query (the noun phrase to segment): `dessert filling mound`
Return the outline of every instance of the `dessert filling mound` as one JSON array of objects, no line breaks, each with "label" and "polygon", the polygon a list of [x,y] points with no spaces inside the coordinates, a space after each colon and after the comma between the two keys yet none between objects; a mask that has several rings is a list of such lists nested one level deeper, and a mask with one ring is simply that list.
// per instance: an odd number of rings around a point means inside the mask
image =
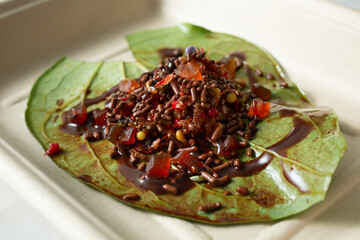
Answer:
[{"label": "dessert filling mound", "polygon": [[203,51],[190,46],[185,51],[185,56],[177,56],[166,58],[164,62],[150,72],[143,73],[139,79],[121,81],[117,92],[111,94],[105,103],[106,112],[101,113],[105,126],[102,133],[96,131],[86,135],[87,139],[99,139],[102,135],[114,144],[113,150],[110,154],[110,158],[127,161],[128,169],[132,167],[143,173],[139,175],[140,181],[149,178],[166,178],[168,183],[162,185],[161,191],[170,192],[175,194],[179,192],[176,181],[185,177],[195,181],[205,181],[214,186],[224,185],[231,180],[231,176],[220,172],[229,168],[238,169],[242,167],[242,163],[237,157],[242,151],[251,157],[254,153],[253,149],[249,147],[248,141],[257,133],[256,123],[269,113],[270,103],[265,101],[271,97],[271,91],[255,82],[250,89],[244,91],[246,84],[240,79],[233,79],[237,70],[248,67],[238,56],[229,56],[219,61],[210,60]]}]

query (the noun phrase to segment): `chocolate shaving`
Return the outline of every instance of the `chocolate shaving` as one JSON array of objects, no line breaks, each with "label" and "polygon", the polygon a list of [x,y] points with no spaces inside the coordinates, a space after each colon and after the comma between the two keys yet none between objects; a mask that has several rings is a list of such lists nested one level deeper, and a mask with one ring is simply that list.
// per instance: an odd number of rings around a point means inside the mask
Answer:
[{"label": "chocolate shaving", "polygon": [[222,204],[219,202],[214,202],[216,203],[211,203],[199,206],[198,210],[200,211],[209,212],[207,213],[212,212],[213,212],[218,210],[222,208]]}]

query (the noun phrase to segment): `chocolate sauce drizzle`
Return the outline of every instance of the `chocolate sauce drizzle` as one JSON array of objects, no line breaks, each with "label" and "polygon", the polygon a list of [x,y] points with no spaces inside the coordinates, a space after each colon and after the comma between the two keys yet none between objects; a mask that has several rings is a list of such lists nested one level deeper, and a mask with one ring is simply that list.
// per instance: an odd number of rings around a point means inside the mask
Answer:
[{"label": "chocolate sauce drizzle", "polygon": [[238,52],[233,52],[228,55],[236,58],[237,58],[242,61],[242,62],[247,60],[246,56],[244,52],[242,52],[236,51]]},{"label": "chocolate sauce drizzle", "polygon": [[87,119],[85,123],[80,125],[72,122],[70,121],[70,117],[72,113],[70,108],[70,110],[68,111],[63,113],[62,118],[64,123],[59,126],[59,129],[64,132],[73,135],[77,136],[81,136],[85,134],[92,134],[95,132],[99,132],[101,135],[101,139],[103,139],[104,135],[103,130],[104,132],[105,126],[101,126],[95,125],[94,121],[92,117],[92,114],[94,110],[87,113]]},{"label": "chocolate sauce drizzle", "polygon": [[[309,121],[296,116],[296,111],[289,109],[281,109],[279,114],[283,117],[293,117],[293,127],[289,133],[283,139],[267,148],[260,156],[248,162],[245,162],[240,168],[233,167],[229,167],[218,171],[219,175],[223,176],[227,175],[232,178],[235,177],[248,177],[257,174],[266,168],[270,164],[277,154],[284,157],[287,157],[287,150],[305,139],[314,128],[313,124]],[[150,190],[157,194],[163,194],[168,193],[162,186],[170,183],[178,188],[180,194],[185,192],[190,189],[195,185],[189,178],[188,176],[185,176],[176,182],[176,184],[171,183],[170,178],[150,178],[144,175],[144,172],[139,170],[130,163],[128,156],[124,156],[119,160],[118,160],[120,173],[128,180],[133,183],[138,187],[146,190]],[[281,163],[284,176],[290,183],[299,189],[299,191],[304,193],[309,192],[309,190],[306,183],[298,173],[293,165],[290,170],[282,161]]]},{"label": "chocolate sauce drizzle", "polygon": [[[310,132],[314,129],[314,127],[311,122],[308,121],[296,116],[293,116],[293,127],[291,131],[283,139],[267,148],[267,151],[264,151],[261,155],[254,159],[248,162],[245,162],[240,168],[231,167],[218,171],[221,176],[229,175],[229,177],[246,177],[254,175],[260,172],[264,169],[271,163],[274,158],[276,154],[285,157],[287,156],[287,150],[298,143],[305,139]],[[280,114],[289,115],[287,114],[295,115],[296,111],[291,110],[287,109],[280,110]],[[290,174],[288,178],[292,179]],[[296,180],[292,181],[296,183]]]},{"label": "chocolate sauce drizzle", "polygon": [[258,83],[258,81],[254,76],[252,72],[252,70],[250,66],[246,65],[244,67],[246,73],[248,77],[249,82],[251,86],[255,84],[256,83]]},{"label": "chocolate sauce drizzle", "polygon": [[309,193],[310,191],[308,185],[299,173],[295,166],[291,166],[281,161],[281,165],[283,172],[283,174],[287,181],[289,182],[296,187],[297,187],[300,192],[305,193]]},{"label": "chocolate sauce drizzle", "polygon": [[163,63],[165,62],[166,58],[173,57],[179,57],[183,55],[184,50],[181,48],[161,48],[163,49],[159,49],[158,52],[160,56],[160,62]]},{"label": "chocolate sauce drizzle", "polygon": [[104,93],[97,97],[90,99],[86,99],[83,101],[83,105],[85,106],[89,106],[95,104],[96,104],[104,100],[110,95],[118,91],[119,91],[119,84],[117,84],[114,86],[109,90],[104,92]]},{"label": "chocolate sauce drizzle", "polygon": [[[228,175],[230,177],[246,177],[254,175],[260,172],[264,169],[271,163],[275,156],[275,154],[285,157],[287,156],[287,149],[288,149],[305,139],[309,133],[313,130],[314,127],[311,122],[302,119],[295,115],[296,111],[289,109],[280,109],[280,116],[285,117],[293,117],[293,129],[282,140],[267,148],[267,151],[263,152],[260,156],[250,161],[243,164],[240,168],[230,167],[219,171],[220,176]],[[299,189],[300,192],[309,192],[307,185],[299,174],[295,171],[292,171],[296,168],[293,165],[290,171],[286,168],[286,165],[281,162],[284,176],[289,182]],[[248,77],[250,87],[259,82],[254,75],[250,66],[245,64],[244,69]],[[239,59],[242,62],[246,60],[246,55],[242,52],[234,52],[228,55]],[[277,74],[281,82],[281,87],[287,87],[286,81],[282,76],[280,72],[276,69]]]},{"label": "chocolate sauce drizzle", "polygon": [[[248,162],[243,163],[240,167],[229,167],[218,171],[220,176],[239,177],[247,177],[257,174],[266,168],[270,164],[277,154],[284,157],[287,157],[287,150],[305,139],[314,128],[311,122],[296,116],[296,110],[286,109],[280,109],[280,117],[293,117],[293,128],[283,139],[267,148],[260,156]],[[174,183],[173,179],[176,178],[175,173],[171,173],[169,177],[165,178],[153,178],[147,177],[145,173],[139,170],[134,166],[130,162],[129,156],[123,155],[118,161],[118,169],[124,177],[138,187],[145,190],[150,190],[156,194],[163,194],[168,193],[163,187],[164,184],[171,184],[177,188],[180,195],[195,186],[194,182],[186,175],[179,179]],[[89,112],[87,120],[85,124],[80,125],[70,122],[71,109],[62,115],[64,123],[59,126],[60,130],[72,135],[80,136],[84,134],[88,134],[96,131],[101,132],[103,140],[103,135],[104,126],[95,126],[92,117],[92,112]],[[281,161],[284,177],[302,192],[309,192],[306,183],[292,166],[293,171]],[[118,84],[96,98],[83,100],[82,106],[89,106],[100,102],[113,93],[119,90]],[[168,57],[175,57],[183,54],[183,49],[178,48],[176,49],[165,48],[158,51],[163,62]],[[248,76],[249,82],[252,85],[258,82],[254,76],[250,67],[246,65],[245,70]],[[241,52],[234,52],[229,55],[241,59],[241,61],[247,60],[245,54]],[[80,107],[80,104],[74,107]],[[83,180],[89,180],[84,178]]]},{"label": "chocolate sauce drizzle", "polygon": [[[105,126],[99,126],[95,125],[92,116],[93,111],[98,111],[96,109],[87,113],[87,119],[85,123],[80,125],[72,122],[70,121],[72,112],[71,108],[70,110],[63,113],[62,115],[63,123],[59,127],[60,130],[69,134],[77,136],[81,136],[84,134],[91,134],[95,132],[95,131],[100,132],[101,136],[102,139],[104,135],[103,131],[105,130]],[[86,107],[91,105],[96,104],[106,99],[106,97],[107,97],[113,93],[117,92],[119,89],[119,85],[117,84],[110,89],[111,90],[106,91],[99,96],[94,98],[88,99],[84,99],[83,103],[82,104],[80,103],[73,107],[74,108],[78,108],[82,106]]]},{"label": "chocolate sauce drizzle", "polygon": [[[258,83],[258,81],[253,74],[252,71],[251,67],[249,65],[245,64],[244,69],[248,77],[249,82],[250,86],[251,86],[256,83]],[[233,52],[229,54],[229,56],[234,57],[241,61],[242,62],[246,61],[246,56],[244,52]]]},{"label": "chocolate sauce drizzle", "polygon": [[131,182],[138,187],[145,190],[150,190],[158,195],[170,193],[164,189],[163,186],[165,184],[170,184],[176,187],[178,191],[178,195],[183,193],[187,191],[195,186],[194,182],[186,175],[185,175],[174,183],[170,180],[176,178],[175,173],[170,172],[169,177],[164,178],[156,177],[149,177],[142,171],[138,170],[135,166],[131,164],[129,156],[123,156],[118,160],[118,168],[121,173],[127,180],[127,181]]}]

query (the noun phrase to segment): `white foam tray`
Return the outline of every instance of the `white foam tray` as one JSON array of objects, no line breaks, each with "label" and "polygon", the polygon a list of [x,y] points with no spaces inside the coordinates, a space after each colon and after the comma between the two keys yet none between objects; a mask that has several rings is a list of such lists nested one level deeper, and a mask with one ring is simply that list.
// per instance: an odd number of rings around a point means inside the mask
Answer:
[{"label": "white foam tray", "polygon": [[[115,1],[64,1],[24,0],[18,2],[16,7],[0,8],[0,176],[14,188],[66,236],[72,239],[233,239],[359,239],[360,181],[360,110],[360,80],[360,13],[324,0],[303,1],[299,0],[213,1],[198,0],[172,1],[151,0]],[[175,25],[183,22],[190,22],[217,31],[226,32],[243,37],[265,48],[277,58],[285,69],[290,79],[298,84],[315,104],[331,106],[337,112],[349,149],[336,171],[325,201],[298,215],[279,221],[243,224],[219,227],[189,222],[136,209],[125,205],[81,183],[71,177],[45,157],[40,146],[30,135],[24,123],[24,112],[30,89],[37,77],[62,56],[91,61],[100,60],[133,59],[124,38],[125,34],[141,30]]]}]

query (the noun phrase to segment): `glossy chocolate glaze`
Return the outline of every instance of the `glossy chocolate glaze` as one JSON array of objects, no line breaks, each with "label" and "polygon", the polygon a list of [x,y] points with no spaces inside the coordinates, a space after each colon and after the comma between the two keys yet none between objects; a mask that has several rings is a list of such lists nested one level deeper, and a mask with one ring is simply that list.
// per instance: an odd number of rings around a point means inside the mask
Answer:
[{"label": "glossy chocolate glaze", "polygon": [[247,59],[245,53],[243,52],[235,51],[237,52],[233,52],[228,55],[236,58],[237,58],[242,61],[246,61]]},{"label": "glossy chocolate glaze", "polygon": [[[231,167],[218,171],[221,176],[229,175],[229,177],[246,177],[251,176],[260,172],[268,166],[274,158],[275,154],[285,157],[287,156],[287,150],[300,142],[305,139],[308,135],[314,128],[313,124],[309,121],[301,118],[295,115],[296,111],[288,109],[280,109],[280,116],[285,117],[293,117],[293,127],[291,131],[283,139],[267,148],[268,152],[264,152],[256,158],[248,162],[243,163],[243,164],[240,168]],[[301,187],[304,185],[298,175],[284,171],[284,175],[287,180],[301,191],[306,191],[305,187]]]},{"label": "glossy chocolate glaze", "polygon": [[[102,140],[104,136],[103,131],[105,127],[103,126],[99,126],[95,125],[92,117],[92,113],[94,110],[87,113],[87,119],[85,123],[80,125],[72,122],[70,121],[72,112],[71,108],[70,110],[63,113],[62,115],[63,123],[59,127],[60,130],[69,134],[77,136],[81,136],[84,134],[91,134],[95,132],[99,132]],[[94,98],[89,99],[85,99],[82,106],[86,107],[91,105],[96,104],[104,100],[110,95],[115,92],[119,91],[119,85],[117,84],[110,89],[111,90],[106,91],[99,96]],[[81,103],[78,104],[72,108],[77,108],[81,107]]]},{"label": "glossy chocolate glaze", "polygon": [[156,194],[161,195],[159,194],[163,194],[170,193],[163,188],[163,184],[170,184],[174,186],[178,189],[178,194],[181,194],[185,192],[195,186],[194,182],[190,180],[188,176],[184,175],[181,179],[176,180],[176,183],[171,182],[171,179],[176,179],[176,173],[170,172],[169,177],[165,178],[154,177],[150,177],[146,176],[145,171],[138,170],[135,166],[131,164],[129,156],[122,155],[118,161],[118,167],[120,172],[127,180],[127,181],[131,182],[138,187],[146,190],[150,190]]},{"label": "glossy chocolate glaze", "polygon": [[173,57],[179,57],[183,55],[184,50],[181,48],[161,48],[163,49],[159,49],[158,52],[160,56],[160,62],[163,63],[165,62],[166,58]]},{"label": "glossy chocolate glaze", "polygon": [[87,119],[85,123],[80,125],[72,122],[70,121],[70,117],[72,113],[70,109],[62,115],[63,121],[63,125],[62,123],[59,127],[60,130],[69,134],[77,136],[81,136],[85,134],[92,134],[95,132],[99,132],[101,136],[102,140],[104,136],[103,130],[104,132],[105,126],[101,126],[95,125],[94,121],[92,117],[92,111],[86,114],[88,115]]},{"label": "glossy chocolate glaze", "polygon": [[[256,83],[258,83],[258,82],[254,75],[253,75],[251,67],[249,65],[245,65],[244,68],[245,71],[248,77],[249,82],[250,86],[251,86]],[[240,60],[242,62],[247,60],[246,56],[244,52],[233,52],[228,55],[234,57]]]},{"label": "glossy chocolate glaze", "polygon": [[246,73],[248,77],[249,83],[251,86],[255,84],[256,83],[258,83],[258,81],[253,74],[252,71],[251,67],[247,65],[246,64],[244,68]]},{"label": "glossy chocolate glaze", "polygon": [[293,185],[298,188],[299,191],[303,193],[307,193],[310,192],[309,188],[307,184],[302,177],[298,171],[295,166],[287,164],[282,161],[281,160],[281,165],[283,172],[284,176],[288,182],[289,182]]},{"label": "glossy chocolate glaze", "polygon": [[113,93],[119,91],[119,85],[117,84],[114,86],[109,90],[105,92],[99,96],[91,99],[85,99],[83,103],[84,106],[89,106],[100,102],[106,99],[106,97],[107,97]]}]

